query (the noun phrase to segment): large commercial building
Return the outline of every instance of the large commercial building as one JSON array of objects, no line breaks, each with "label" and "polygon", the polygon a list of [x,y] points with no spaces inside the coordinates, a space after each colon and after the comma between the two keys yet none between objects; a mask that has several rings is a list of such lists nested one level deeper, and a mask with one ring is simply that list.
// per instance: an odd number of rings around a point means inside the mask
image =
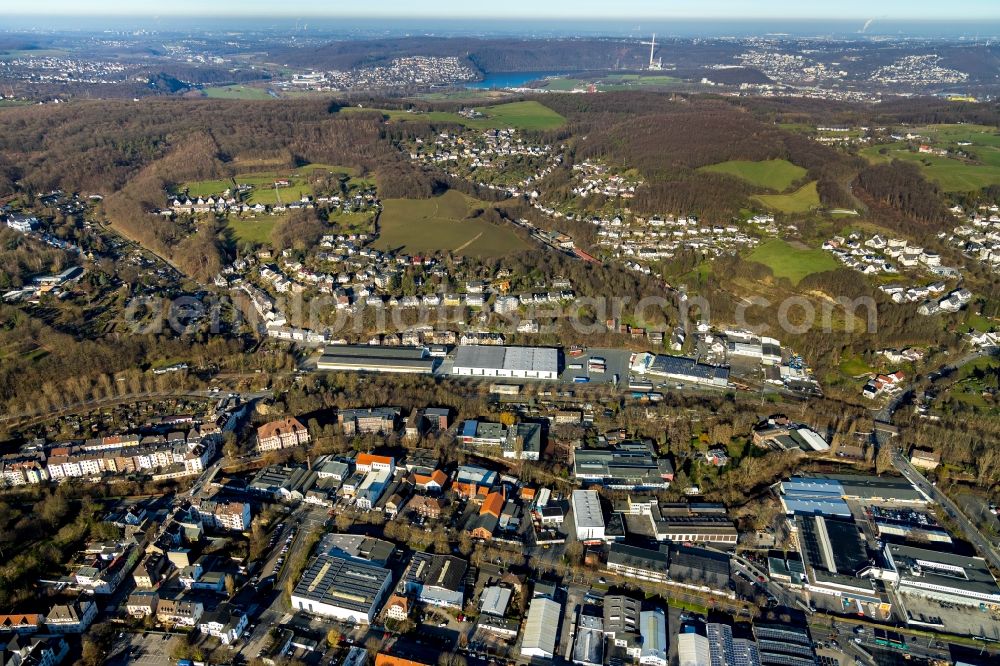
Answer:
[{"label": "large commercial building", "polygon": [[608,449],[577,449],[574,453],[574,474],[577,479],[585,483],[595,483],[616,490],[667,489],[674,476],[674,468],[668,459],[655,459],[651,446],[642,442],[630,442]]},{"label": "large commercial building", "polygon": [[332,345],[325,348],[325,352],[317,362],[317,369],[323,371],[346,371],[380,373],[431,374],[440,362],[439,358],[431,357],[427,349],[422,347],[397,347],[362,345]]},{"label": "large commercial building", "polygon": [[830,475],[830,478],[839,482],[842,488],[844,499],[855,500],[866,503],[871,502],[900,505],[914,505],[918,506],[930,503],[930,499],[917,490],[909,481],[900,477],[882,477],[851,475]]},{"label": "large commercial building", "polygon": [[614,510],[623,515],[629,530],[655,537],[659,541],[686,543],[693,542],[702,542],[734,547],[738,540],[738,533],[724,505],[711,503],[660,503],[655,496],[643,496],[629,495],[626,499],[617,501]]},{"label": "large commercial building", "polygon": [[815,666],[817,660],[812,641],[807,630],[804,626],[798,626],[791,624],[778,624],[756,623],[753,628],[759,654],[761,666]]},{"label": "large commercial building", "polygon": [[670,380],[709,386],[724,387],[728,385],[730,372],[728,367],[707,365],[690,358],[666,355],[656,355],[652,361],[645,370],[645,374],[654,377],[660,377]]},{"label": "large commercial building", "polygon": [[603,541],[605,537],[605,523],[599,495],[597,491],[591,490],[574,490],[572,496],[572,507],[577,540],[583,541]]},{"label": "large commercial building", "polygon": [[[677,639],[678,666],[761,666],[760,650],[755,640],[748,638],[736,638],[730,625],[718,623],[709,623],[703,626],[688,624],[682,627]],[[805,662],[800,662],[794,656],[788,664],[798,666],[805,666]]]},{"label": "large commercial building", "polygon": [[819,477],[794,477],[780,484],[780,499],[787,515],[817,515],[850,517],[852,513],[843,497],[844,490],[840,483],[834,479]]},{"label": "large commercial building", "polygon": [[507,427],[501,424],[470,419],[462,423],[459,429],[459,439],[464,445],[486,448],[495,448],[500,450],[504,458],[527,460],[539,460],[542,448],[542,429],[539,423],[520,423]]},{"label": "large commercial building", "polygon": [[389,470],[382,468],[377,469],[372,469],[365,475],[364,479],[357,489],[354,496],[354,500],[357,507],[363,510],[371,510],[386,491],[389,484],[392,480],[393,476]]},{"label": "large commercial building", "polygon": [[414,595],[422,603],[461,610],[464,604],[465,577],[468,567],[467,561],[453,556],[416,552],[413,557],[404,575],[403,584],[407,593]]},{"label": "large commercial building", "polygon": [[693,543],[697,542],[708,543],[719,546],[735,546],[738,540],[738,532],[724,505],[712,504],[676,503],[678,504],[662,504],[657,507],[659,518],[653,517],[653,523],[657,540],[681,543]]},{"label": "large commercial building", "polygon": [[754,641],[746,638],[734,638],[731,625],[718,623],[710,623],[705,626],[711,653],[712,664],[721,664],[727,666],[761,666],[760,657],[758,647]]},{"label": "large commercial building", "polygon": [[392,433],[396,428],[397,421],[401,415],[401,409],[397,407],[377,407],[371,408],[346,409],[338,411],[337,419],[345,435],[352,436],[359,434],[385,434]]},{"label": "large commercial building", "polygon": [[866,546],[857,525],[851,518],[816,515],[801,515],[796,517],[793,524],[797,534],[806,577],[806,588],[813,592],[835,596],[841,600],[844,608],[854,608],[856,612],[877,617],[890,611],[891,607],[887,600],[877,591],[868,571],[870,563]]},{"label": "large commercial building", "polygon": [[684,545],[671,545],[670,550],[669,573],[671,579],[700,586],[705,585],[717,589],[726,589],[730,580],[730,558],[726,554],[704,548]]},{"label": "large commercial building", "polygon": [[608,557],[608,571],[627,577],[656,582],[667,582],[670,578],[670,557],[665,545],[659,550],[652,550],[620,544],[613,544],[610,549]]},{"label": "large commercial building", "polygon": [[395,551],[395,546],[390,542],[368,536],[337,533],[331,533],[324,536],[319,545],[318,551],[333,556],[362,561],[385,566]]},{"label": "large commercial building", "polygon": [[369,624],[374,617],[391,586],[392,574],[388,569],[321,553],[312,560],[291,594],[291,606],[295,609],[350,623]]},{"label": "large commercial building", "polygon": [[939,552],[897,544],[887,544],[884,549],[886,569],[883,573],[883,578],[895,583],[900,591],[921,595],[952,604],[1000,606],[1000,587],[982,558]]},{"label": "large commercial building", "polygon": [[556,641],[562,609],[559,603],[547,597],[535,597],[530,602],[521,645],[521,656],[551,659],[555,656]]},{"label": "large commercial building", "polygon": [[853,475],[827,475],[814,477],[793,477],[781,484],[782,502],[788,514],[814,514],[846,516],[853,515],[846,500],[864,503],[877,503],[885,505],[914,506],[926,505],[930,500],[905,479],[896,477],[880,477]]},{"label": "large commercial building", "polygon": [[526,347],[486,346],[468,345],[458,347],[455,353],[452,374],[460,376],[499,377],[529,379],[554,380],[558,378],[559,364],[558,350],[554,348]]}]

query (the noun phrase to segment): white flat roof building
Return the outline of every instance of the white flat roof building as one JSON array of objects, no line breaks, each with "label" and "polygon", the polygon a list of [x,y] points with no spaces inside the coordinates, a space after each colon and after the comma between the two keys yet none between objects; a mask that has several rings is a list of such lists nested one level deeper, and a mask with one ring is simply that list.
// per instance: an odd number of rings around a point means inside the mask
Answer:
[{"label": "white flat roof building", "polygon": [[522,640],[521,651],[521,656],[551,659],[555,653],[557,636],[560,618],[562,611],[561,605],[555,601],[544,597],[537,597],[532,599],[529,608]]},{"label": "white flat roof building", "polygon": [[712,666],[710,645],[707,637],[693,632],[679,634],[677,639],[678,657],[678,666]]},{"label": "white flat roof building", "polygon": [[605,536],[605,523],[598,492],[593,490],[574,490],[572,496],[572,507],[577,540],[584,541],[603,540]]},{"label": "white flat roof building", "polygon": [[554,348],[530,347],[515,347],[484,345],[463,345],[456,349],[452,371],[452,375],[467,376],[500,377],[553,380],[558,378],[558,350]]},{"label": "white flat roof building", "polygon": [[642,646],[640,656],[640,664],[651,666],[667,666],[667,657],[666,616],[662,609],[643,611],[640,615],[640,632],[642,639]]}]

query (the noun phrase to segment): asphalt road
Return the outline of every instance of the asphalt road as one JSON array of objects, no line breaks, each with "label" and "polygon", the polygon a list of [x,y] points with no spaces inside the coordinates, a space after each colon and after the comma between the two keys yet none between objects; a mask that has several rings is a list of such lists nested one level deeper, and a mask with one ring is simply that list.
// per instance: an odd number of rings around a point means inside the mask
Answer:
[{"label": "asphalt road", "polygon": [[[990,540],[982,535],[976,526],[954,502],[934,486],[917,470],[907,460],[904,453],[897,448],[893,451],[892,464],[905,478],[922,492],[943,507],[950,518],[958,525],[966,539],[996,568],[1000,568],[1000,556]],[[941,368],[936,373],[937,377],[947,377],[965,365],[980,359],[997,353],[995,347],[966,355],[960,359]],[[890,423],[894,414],[910,397],[912,389],[908,388],[897,395],[876,413],[875,420]],[[876,431],[876,439],[879,446],[892,446],[889,435]]]},{"label": "asphalt road", "polygon": [[966,539],[975,546],[978,552],[986,558],[994,568],[1000,569],[1000,557],[990,540],[985,537],[952,500],[934,486],[917,470],[909,462],[904,455],[898,449],[894,454],[892,462],[894,466],[908,481],[943,507],[950,518],[958,525]]}]

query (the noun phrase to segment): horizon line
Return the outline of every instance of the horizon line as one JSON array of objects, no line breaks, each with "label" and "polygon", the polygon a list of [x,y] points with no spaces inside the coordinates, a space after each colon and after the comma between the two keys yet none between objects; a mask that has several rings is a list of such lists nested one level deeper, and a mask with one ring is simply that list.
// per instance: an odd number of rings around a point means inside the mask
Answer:
[{"label": "horizon line", "polygon": [[[835,21],[839,22],[868,21],[870,16],[817,15],[792,17],[784,16],[740,15],[710,16],[655,14],[633,15],[628,18],[622,18],[618,15],[598,15],[568,18],[564,15],[554,14],[508,16],[483,14],[446,15],[411,13],[407,12],[391,14],[362,14],[336,11],[324,12],[311,11],[306,13],[273,12],[252,12],[241,15],[240,19],[267,18],[278,18],[290,20],[306,18],[325,18],[387,20],[431,19],[436,20],[522,20],[531,21],[556,19],[566,22],[610,21],[620,23],[633,24],[639,21],[739,21],[751,20],[766,21]],[[53,17],[120,18],[167,18],[211,16],[233,18],[231,13],[218,10],[202,12],[183,11],[173,12],[169,10],[153,13],[122,11],[66,12],[26,11],[8,10],[6,17],[30,17],[49,18]],[[882,17],[875,20],[875,24],[889,22],[921,22],[954,23],[992,21],[1000,21],[1000,12],[993,16],[980,16],[960,18],[943,18],[931,16],[913,17]],[[0,24],[0,32],[4,29]]]}]

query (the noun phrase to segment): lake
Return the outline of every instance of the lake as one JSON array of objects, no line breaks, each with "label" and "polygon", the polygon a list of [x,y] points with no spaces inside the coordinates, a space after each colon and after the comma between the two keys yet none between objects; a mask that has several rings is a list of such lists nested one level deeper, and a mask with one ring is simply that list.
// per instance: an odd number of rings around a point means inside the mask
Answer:
[{"label": "lake", "polygon": [[488,73],[483,80],[466,84],[466,88],[477,89],[510,88],[517,88],[522,87],[531,82],[550,77],[567,76],[567,71],[534,71],[532,72],[510,72]]}]

